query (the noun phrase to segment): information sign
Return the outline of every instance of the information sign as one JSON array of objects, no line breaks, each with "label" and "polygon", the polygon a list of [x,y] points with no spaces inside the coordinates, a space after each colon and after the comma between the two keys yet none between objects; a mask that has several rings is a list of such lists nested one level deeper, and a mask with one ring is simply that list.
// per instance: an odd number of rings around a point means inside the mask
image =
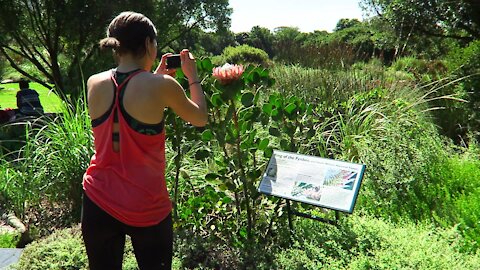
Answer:
[{"label": "information sign", "polygon": [[274,150],[273,154],[265,171],[261,182],[258,188],[259,192],[287,199],[344,212],[352,213],[353,211],[365,168],[365,165],[299,154],[276,150]]}]

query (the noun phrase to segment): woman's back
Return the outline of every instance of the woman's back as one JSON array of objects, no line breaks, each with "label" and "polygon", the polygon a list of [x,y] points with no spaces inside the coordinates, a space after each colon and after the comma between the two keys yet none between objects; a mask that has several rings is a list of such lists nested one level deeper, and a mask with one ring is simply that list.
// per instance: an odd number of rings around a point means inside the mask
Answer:
[{"label": "woman's back", "polygon": [[[169,83],[164,75],[156,75],[149,72],[141,72],[130,79],[123,90],[123,96],[121,103],[127,113],[140,122],[148,124],[158,124],[163,120],[165,105],[162,101],[162,94],[169,91],[164,89]],[[89,80],[88,91],[88,96],[89,112],[92,119],[96,119],[108,112],[114,102],[115,92],[115,87],[112,78],[116,71],[110,70],[95,75]],[[125,74],[130,72],[120,72]]]}]

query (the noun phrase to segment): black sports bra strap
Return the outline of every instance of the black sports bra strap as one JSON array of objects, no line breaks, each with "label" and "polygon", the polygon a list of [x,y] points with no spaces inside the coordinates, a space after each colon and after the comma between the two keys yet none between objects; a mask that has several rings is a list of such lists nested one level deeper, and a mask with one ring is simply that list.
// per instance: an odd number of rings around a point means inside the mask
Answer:
[{"label": "black sports bra strap", "polygon": [[144,70],[140,69],[132,73],[124,80],[123,81],[120,85],[118,84],[115,78],[115,70],[112,70],[111,78],[113,82],[116,87],[116,90],[117,92],[121,90],[124,85],[132,78],[136,75],[140,73],[146,71]]}]

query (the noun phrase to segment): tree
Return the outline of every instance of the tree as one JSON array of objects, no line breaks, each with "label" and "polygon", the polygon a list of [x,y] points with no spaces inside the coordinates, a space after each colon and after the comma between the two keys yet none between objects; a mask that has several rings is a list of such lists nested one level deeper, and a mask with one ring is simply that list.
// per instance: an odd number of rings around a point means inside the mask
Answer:
[{"label": "tree", "polygon": [[159,48],[162,49],[167,47],[184,35],[194,29],[202,29],[212,31],[227,32],[230,26],[230,17],[232,10],[228,6],[228,0],[163,0],[159,1],[149,0],[156,3],[155,8],[151,14],[144,13],[153,20],[156,25],[161,41],[159,41]]},{"label": "tree", "polygon": [[476,0],[460,0],[456,1],[446,0],[362,0],[363,8],[372,11],[393,26],[401,38],[408,39],[412,33],[418,33],[424,35],[436,37],[448,37],[467,42],[480,38],[480,1]]},{"label": "tree", "polygon": [[[5,57],[12,67],[24,76],[47,87],[53,85],[63,99],[69,94],[74,99],[81,93],[84,75],[87,76],[102,66],[102,57],[91,57],[98,54],[98,42],[105,34],[105,29],[112,18],[123,10],[134,10],[142,13],[151,18],[158,28],[160,39],[160,49],[167,46],[192,29],[202,27],[215,29],[220,26],[229,25],[229,17],[230,11],[227,0],[183,0],[179,1],[167,0],[158,1],[148,0],[124,0],[114,1],[76,0],[0,0],[0,30],[3,34],[0,40],[0,53]],[[24,61],[31,63],[40,72],[41,76],[33,75],[17,63]],[[103,60],[103,65],[110,61]]]},{"label": "tree", "polygon": [[358,25],[362,23],[357,19],[353,19],[343,18],[338,21],[336,26],[334,30],[334,32],[349,28],[350,28]]},{"label": "tree", "polygon": [[275,56],[274,55],[273,50],[274,36],[272,32],[267,28],[262,27],[258,26],[254,26],[251,30],[249,36],[247,44],[254,47],[264,50],[271,57]]}]

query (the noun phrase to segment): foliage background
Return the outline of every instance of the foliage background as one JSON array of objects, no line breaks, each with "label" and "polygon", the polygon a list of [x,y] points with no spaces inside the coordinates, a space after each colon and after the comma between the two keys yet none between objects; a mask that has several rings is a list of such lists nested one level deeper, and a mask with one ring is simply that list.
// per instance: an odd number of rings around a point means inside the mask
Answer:
[{"label": "foliage background", "polygon": [[[333,33],[322,32],[304,33],[293,27],[280,27],[273,31],[257,26],[244,33],[229,32],[227,1],[182,1],[189,12],[180,11],[173,1],[124,3],[150,15],[158,27],[163,52],[189,47],[195,53],[210,111],[210,124],[204,128],[193,128],[167,112],[167,182],[175,208],[175,267],[179,269],[373,269],[475,269],[479,266],[480,214],[478,179],[480,172],[478,140],[478,41],[475,11],[462,9],[439,14],[448,17],[440,29],[413,29],[409,16],[440,15],[429,5],[432,1],[398,1],[363,1],[369,8],[378,9],[379,15],[364,21],[341,19]],[[1,125],[0,205],[21,217],[28,226],[30,236],[35,240],[27,249],[18,267],[25,270],[57,264],[53,269],[85,267],[86,260],[77,226],[80,216],[81,178],[93,151],[89,120],[84,99],[84,81],[93,71],[113,66],[110,54],[79,47],[77,32],[59,39],[64,47],[57,51],[60,73],[70,79],[71,89],[55,86],[62,100],[54,116]],[[278,149],[366,164],[367,169],[353,215],[342,215],[338,225],[334,226],[293,217],[294,233],[290,232],[285,201],[259,194],[256,188],[273,149]],[[246,70],[241,80],[228,87],[222,86],[211,77],[212,67],[227,62],[244,63]],[[14,60],[36,80],[48,83],[48,78],[29,57],[18,57]],[[295,209],[326,217],[334,217],[333,212],[294,203]],[[2,79],[26,76],[1,61],[0,68]],[[9,34],[0,38],[1,44],[18,50],[24,48]],[[438,1],[443,7],[472,5],[472,1]],[[75,50],[84,61],[82,65],[72,65],[71,50]],[[93,48],[103,34],[99,29],[87,44]],[[29,28],[15,29],[29,39],[36,38]],[[136,267],[127,247],[125,267]],[[186,78],[179,72],[176,79],[186,87]],[[44,9],[50,1],[31,1]],[[98,25],[107,25],[109,16],[99,18]],[[116,14],[107,2],[105,7],[104,13]],[[470,31],[459,27],[460,23],[475,27]],[[11,8],[21,7],[23,1],[15,1]],[[68,75],[71,66],[80,73]],[[43,42],[33,46],[42,52]]]}]

